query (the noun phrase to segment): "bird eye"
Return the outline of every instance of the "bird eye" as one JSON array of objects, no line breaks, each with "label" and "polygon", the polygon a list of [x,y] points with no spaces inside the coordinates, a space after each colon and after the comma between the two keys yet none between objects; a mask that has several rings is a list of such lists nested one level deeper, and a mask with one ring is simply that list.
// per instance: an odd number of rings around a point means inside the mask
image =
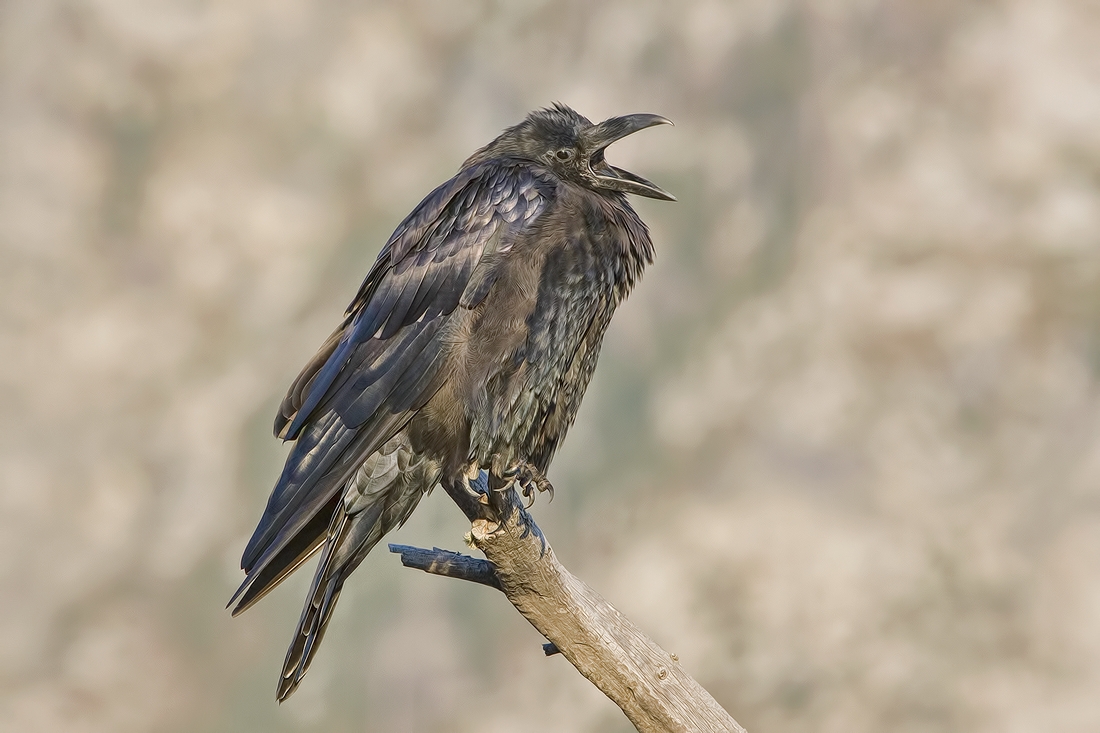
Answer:
[{"label": "bird eye", "polygon": [[573,151],[567,148],[556,151],[555,156],[559,161],[566,161],[570,160],[573,156]]}]

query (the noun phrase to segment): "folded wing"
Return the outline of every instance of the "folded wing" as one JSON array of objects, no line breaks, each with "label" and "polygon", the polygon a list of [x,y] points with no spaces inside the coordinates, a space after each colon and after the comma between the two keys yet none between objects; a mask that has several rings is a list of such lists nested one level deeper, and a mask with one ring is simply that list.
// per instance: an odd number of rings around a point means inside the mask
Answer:
[{"label": "folded wing", "polygon": [[466,169],[431,193],[394,232],[362,284],[342,323],[293,383],[275,420],[275,435],[295,443],[241,562],[248,576],[232,600],[235,615],[258,600],[317,549],[325,537],[345,484],[362,462],[400,430],[446,381],[444,329],[457,308],[475,308],[492,286],[497,264],[524,230],[532,226],[554,196],[554,183],[528,164],[495,161]]}]

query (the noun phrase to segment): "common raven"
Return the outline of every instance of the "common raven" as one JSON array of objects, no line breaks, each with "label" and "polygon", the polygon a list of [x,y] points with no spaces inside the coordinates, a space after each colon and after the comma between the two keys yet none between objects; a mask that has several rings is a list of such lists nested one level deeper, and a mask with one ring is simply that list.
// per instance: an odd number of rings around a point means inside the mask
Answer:
[{"label": "common raven", "polygon": [[323,550],[276,692],[281,702],[294,691],[311,663],[345,579],[385,534],[403,523],[434,484],[466,485],[484,469],[496,488],[518,481],[525,494],[549,488],[544,472],[574,418],[594,368],[602,337],[616,307],[629,292],[655,253],[646,227],[626,200],[626,192],[667,201],[675,199],[652,183],[605,162],[605,147],[636,131],[670,121],[654,114],[630,114],[595,124],[568,107],[558,104],[532,113],[467,159],[458,173],[427,196],[397,228],[382,249],[338,327],[293,382],[275,420],[274,434],[295,444],[241,561],[247,577],[231,601],[235,615],[253,605],[319,548]]}]

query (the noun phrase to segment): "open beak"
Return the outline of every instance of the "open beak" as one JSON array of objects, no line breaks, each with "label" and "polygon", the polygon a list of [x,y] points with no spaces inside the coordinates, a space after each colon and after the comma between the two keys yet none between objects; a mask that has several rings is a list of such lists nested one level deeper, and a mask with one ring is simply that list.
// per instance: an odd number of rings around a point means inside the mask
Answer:
[{"label": "open beak", "polygon": [[657,125],[673,123],[665,117],[651,114],[636,114],[611,118],[595,126],[588,131],[586,145],[591,154],[592,170],[597,182],[602,188],[614,190],[662,200],[675,201],[675,197],[646,179],[611,165],[604,160],[603,151],[612,143],[638,131]]}]

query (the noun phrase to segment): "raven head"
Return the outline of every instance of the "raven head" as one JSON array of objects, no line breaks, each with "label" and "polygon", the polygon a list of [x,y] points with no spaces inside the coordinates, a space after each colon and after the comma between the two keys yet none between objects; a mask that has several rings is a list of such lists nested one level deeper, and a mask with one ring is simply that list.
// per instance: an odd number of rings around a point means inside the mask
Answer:
[{"label": "raven head", "polygon": [[675,201],[674,197],[646,179],[611,165],[604,159],[604,151],[612,143],[630,134],[655,125],[673,123],[662,116],[650,114],[636,114],[617,117],[595,124],[566,105],[558,103],[551,107],[533,112],[522,122],[506,130],[495,140],[465,161],[467,165],[498,157],[516,157],[532,161],[545,166],[563,178],[597,191],[615,191],[635,194],[651,198]]}]

